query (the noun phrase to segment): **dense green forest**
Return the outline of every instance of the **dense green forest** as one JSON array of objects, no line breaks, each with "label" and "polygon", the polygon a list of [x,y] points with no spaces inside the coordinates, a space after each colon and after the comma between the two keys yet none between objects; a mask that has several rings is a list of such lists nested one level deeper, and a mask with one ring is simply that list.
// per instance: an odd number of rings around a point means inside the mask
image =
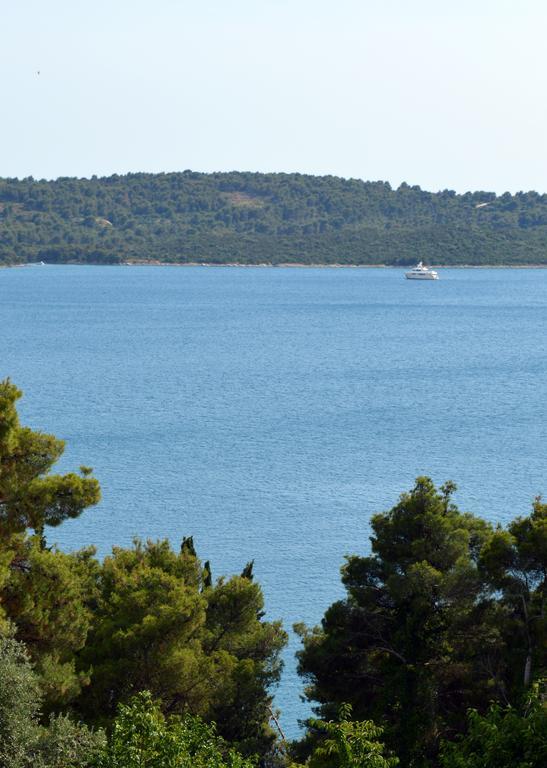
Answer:
[{"label": "dense green forest", "polygon": [[0,383],[0,768],[396,768],[543,768],[547,763],[547,711],[544,693],[547,670],[547,504],[537,497],[528,516],[515,518],[505,529],[458,509],[452,500],[455,484],[448,482],[438,489],[424,476],[391,509],[372,518],[371,554],[348,556],[341,572],[347,596],[330,607],[318,628],[297,627],[302,639],[298,666],[317,717],[309,719],[301,742],[287,743],[272,708],[274,689],[282,671],[281,652],[288,638],[279,621],[266,621],[261,587],[254,581],[252,560],[233,577],[215,577],[210,563],[200,561],[190,536],[175,549],[166,541],[138,541],[99,560],[92,546],[74,553],[63,553],[48,541],[52,529],[99,502],[100,487],[88,466],[62,476],[51,472],[64,447],[62,440],[20,425],[16,405],[21,393],[8,379]]},{"label": "dense green forest", "polygon": [[61,178],[56,180],[0,179],[0,263],[13,264],[30,262],[111,264],[148,260],[175,263],[254,264],[269,263],[410,265],[420,260],[433,264],[514,265],[547,264],[547,195],[534,192],[496,195],[487,191],[459,194],[449,190],[433,193],[403,183],[396,191],[388,183],[295,174],[225,173],[206,174],[186,171],[179,173],[151,174],[140,173],[91,179]]}]

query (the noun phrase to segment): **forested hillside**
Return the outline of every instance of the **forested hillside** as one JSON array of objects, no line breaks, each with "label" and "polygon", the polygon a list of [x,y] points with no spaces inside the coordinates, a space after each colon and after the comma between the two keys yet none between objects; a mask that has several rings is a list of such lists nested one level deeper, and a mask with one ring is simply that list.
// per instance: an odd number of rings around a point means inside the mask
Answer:
[{"label": "forested hillside", "polygon": [[395,191],[388,183],[295,174],[227,173],[204,174],[186,171],[179,173],[157,174],[141,173],[90,179],[61,178],[54,181],[0,179],[0,263],[50,262],[118,263],[135,260],[151,260],[167,262],[240,263],[370,264],[407,265],[422,259],[431,264],[547,264],[547,196],[532,192],[500,195],[483,191],[459,195],[449,190],[433,193],[403,184]]}]

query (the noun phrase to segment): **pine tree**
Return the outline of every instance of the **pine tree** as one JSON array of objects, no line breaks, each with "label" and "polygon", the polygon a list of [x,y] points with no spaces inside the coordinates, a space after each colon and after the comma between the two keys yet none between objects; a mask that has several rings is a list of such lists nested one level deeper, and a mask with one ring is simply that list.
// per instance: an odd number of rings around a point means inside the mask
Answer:
[{"label": "pine tree", "polygon": [[23,394],[7,379],[0,383],[0,534],[4,541],[13,535],[30,529],[36,533],[45,547],[45,526],[57,526],[65,520],[79,516],[83,510],[100,501],[100,488],[97,480],[91,477],[89,468],[82,466],[80,475],[73,473],[62,475],[50,474],[50,470],[64,452],[64,442],[54,437],[20,425],[15,403]]}]

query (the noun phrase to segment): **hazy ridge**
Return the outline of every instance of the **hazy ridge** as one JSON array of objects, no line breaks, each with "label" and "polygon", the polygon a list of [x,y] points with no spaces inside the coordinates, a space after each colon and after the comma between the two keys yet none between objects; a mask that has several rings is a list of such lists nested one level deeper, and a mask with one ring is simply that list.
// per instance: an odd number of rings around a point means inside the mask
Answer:
[{"label": "hazy ridge", "polygon": [[145,260],[179,263],[239,263],[368,264],[407,265],[422,259],[433,264],[547,265],[547,195],[533,192],[500,195],[482,191],[457,194],[451,189],[433,193],[405,184],[393,190],[389,183],[295,174],[185,172],[155,174],[141,173],[90,179],[60,178],[56,180],[0,179],[0,263],[11,264],[39,261],[54,263],[116,263]]}]

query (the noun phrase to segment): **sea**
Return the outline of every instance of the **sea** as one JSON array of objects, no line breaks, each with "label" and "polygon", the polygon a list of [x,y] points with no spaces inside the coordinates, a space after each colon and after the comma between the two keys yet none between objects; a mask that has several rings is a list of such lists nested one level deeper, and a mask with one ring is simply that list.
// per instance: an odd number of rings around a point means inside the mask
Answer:
[{"label": "sea", "polygon": [[192,535],[201,560],[210,560],[214,577],[239,573],[249,560],[264,591],[267,619],[281,619],[290,634],[282,680],[274,698],[283,729],[290,738],[300,735],[299,721],[311,714],[294,661],[300,643],[292,631],[293,623],[318,624],[327,606],[344,595],[339,572],[346,555],[370,553],[370,516],[393,506],[418,475],[429,475],[438,485],[449,478],[458,484],[457,505],[501,525],[529,512],[535,495],[547,492],[547,269],[441,269],[439,281],[406,281],[402,270],[367,268],[260,268],[48,265],[0,270],[0,378],[8,376],[25,392],[19,408],[22,423],[66,439],[66,451],[58,466],[62,472],[90,464],[102,486],[102,503],[48,533],[48,540],[69,551],[94,543],[102,557],[115,545],[130,545],[133,538],[169,539],[177,549],[183,537]]}]

